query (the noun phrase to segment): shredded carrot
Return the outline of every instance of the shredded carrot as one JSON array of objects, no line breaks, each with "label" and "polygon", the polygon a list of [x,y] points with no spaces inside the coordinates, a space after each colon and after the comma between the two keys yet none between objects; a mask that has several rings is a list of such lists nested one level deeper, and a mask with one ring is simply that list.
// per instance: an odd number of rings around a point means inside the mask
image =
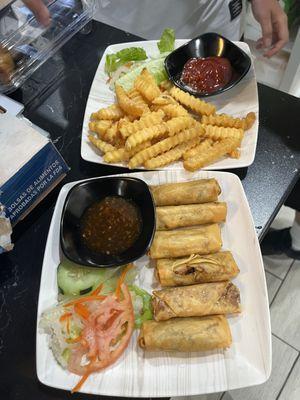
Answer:
[{"label": "shredded carrot", "polygon": [[87,320],[89,318],[90,314],[89,309],[88,311],[87,307],[80,303],[75,303],[74,305],[74,309],[75,313],[82,317],[82,318]]},{"label": "shredded carrot", "polygon": [[82,336],[81,335],[75,338],[74,339],[70,338],[65,339],[66,343],[71,344],[80,342],[82,340]]},{"label": "shredded carrot", "polygon": [[[72,394],[79,391],[81,387],[87,379],[91,373],[92,372],[87,372],[87,373],[83,375],[79,382],[77,384],[71,391]],[[87,365],[90,366],[96,361],[97,357],[98,356],[92,356],[90,359],[90,363]]]},{"label": "shredded carrot", "polygon": [[73,305],[75,304],[82,303],[90,301],[101,300],[103,300],[107,297],[105,296],[102,295],[98,296],[91,296],[81,297],[73,300],[65,304],[64,303],[64,307],[68,307]]},{"label": "shredded carrot", "polygon": [[120,300],[121,291],[121,287],[125,279],[127,273],[133,266],[132,262],[131,264],[128,264],[123,270],[119,279],[117,283],[117,286],[115,292],[117,299]]},{"label": "shredded carrot", "polygon": [[91,292],[90,295],[90,296],[94,296],[99,294],[101,291],[103,287],[103,283],[102,282],[99,286],[94,289],[95,290]]},{"label": "shredded carrot", "polygon": [[72,316],[72,313],[68,312],[64,313],[60,318],[59,321],[62,322]]},{"label": "shredded carrot", "polygon": [[72,313],[68,312],[64,313],[60,318],[59,321],[62,322],[66,321],[66,330],[69,335],[70,331],[70,318],[72,315]]},{"label": "shredded carrot", "polygon": [[66,324],[66,328],[68,336],[70,333],[70,318],[68,318]]},{"label": "shredded carrot", "polygon": [[82,377],[76,385],[71,391],[71,393],[73,393],[78,392],[87,379],[89,377],[90,373],[88,373],[82,376]]}]

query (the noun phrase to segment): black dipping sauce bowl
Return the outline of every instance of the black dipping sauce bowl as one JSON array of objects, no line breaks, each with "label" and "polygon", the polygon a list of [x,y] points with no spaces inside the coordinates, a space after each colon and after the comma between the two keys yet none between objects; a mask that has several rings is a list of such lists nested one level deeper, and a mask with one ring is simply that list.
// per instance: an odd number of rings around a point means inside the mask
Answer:
[{"label": "black dipping sauce bowl", "polygon": [[[72,187],[67,196],[64,205],[62,213],[60,231],[60,242],[62,251],[67,258],[75,263],[91,267],[114,267],[126,264],[134,261],[143,256],[149,250],[155,231],[155,207],[151,192],[147,184],[143,181],[139,179],[127,177],[105,177],[82,182]],[[142,222],[141,232],[138,238],[129,249],[118,255],[110,255],[94,252],[85,246],[81,237],[81,220],[84,213],[91,205],[102,200],[108,196],[119,196],[134,203],[139,210]]]},{"label": "black dipping sauce bowl", "polygon": [[[197,97],[207,97],[216,95],[225,92],[239,83],[247,73],[251,65],[251,59],[247,54],[231,41],[216,33],[206,33],[191,40],[168,55],[165,60],[165,67],[170,80],[179,88]],[[211,93],[202,93],[198,92],[182,82],[181,79],[181,74],[184,66],[187,61],[192,58],[200,58],[213,57],[211,56],[227,58],[230,61],[233,71],[232,79],[227,85]]]}]

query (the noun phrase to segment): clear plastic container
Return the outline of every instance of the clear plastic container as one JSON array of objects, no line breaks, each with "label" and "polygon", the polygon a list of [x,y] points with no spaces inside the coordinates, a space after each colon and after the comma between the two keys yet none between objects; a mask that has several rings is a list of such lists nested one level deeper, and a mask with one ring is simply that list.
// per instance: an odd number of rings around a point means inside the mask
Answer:
[{"label": "clear plastic container", "polygon": [[42,26],[36,19],[30,10],[19,0],[14,0],[0,11],[0,92],[5,93],[13,91],[17,88],[37,69],[48,59],[74,35],[84,27],[92,18],[94,14],[96,6],[96,0],[43,0],[49,10],[51,18],[51,24],[47,27]]}]

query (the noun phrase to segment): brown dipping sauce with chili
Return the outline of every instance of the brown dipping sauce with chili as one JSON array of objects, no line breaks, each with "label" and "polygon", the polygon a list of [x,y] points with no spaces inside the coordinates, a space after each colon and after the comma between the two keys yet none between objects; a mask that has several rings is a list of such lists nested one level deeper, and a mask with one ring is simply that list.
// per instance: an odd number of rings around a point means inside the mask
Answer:
[{"label": "brown dipping sauce with chili", "polygon": [[181,81],[192,89],[200,93],[207,94],[213,93],[217,90],[222,88],[230,82],[232,78],[232,67],[230,62],[227,58],[221,57],[207,57],[205,58],[190,58],[185,64],[181,76]]},{"label": "brown dipping sauce with chili", "polygon": [[121,197],[115,196],[108,196],[100,201],[91,205],[84,213],[81,222],[81,236],[86,247],[95,252],[110,255],[118,255],[130,248],[140,235],[142,228],[142,221],[139,209],[134,203]]}]

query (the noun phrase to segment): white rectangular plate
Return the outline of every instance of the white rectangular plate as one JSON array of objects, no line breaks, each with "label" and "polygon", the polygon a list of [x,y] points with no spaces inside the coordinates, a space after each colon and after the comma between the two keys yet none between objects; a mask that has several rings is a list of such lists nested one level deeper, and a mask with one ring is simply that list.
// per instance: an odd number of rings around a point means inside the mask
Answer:
[{"label": "white rectangular plate", "polygon": [[[228,206],[228,214],[226,223],[222,225],[223,249],[231,250],[240,269],[240,273],[234,281],[241,293],[242,314],[234,317],[228,317],[234,343],[228,350],[197,353],[146,352],[139,348],[136,340],[138,332],[136,332],[124,354],[114,365],[102,372],[92,375],[82,387],[81,392],[102,395],[132,397],[164,397],[190,395],[224,391],[263,383],[268,379],[271,369],[271,338],[268,300],[265,277],[260,249],[248,203],[239,178],[231,173],[202,171],[192,174],[181,171],[137,172],[129,175],[141,179],[150,184],[159,184],[215,177],[223,190],[219,201],[226,201]],[[57,303],[56,268],[60,261],[59,231],[62,208],[67,194],[75,182],[64,186],[59,195],[51,223],[44,257],[38,307],[38,321],[43,311]],[[62,389],[70,390],[78,381],[79,377],[62,369],[56,362],[48,345],[48,337],[37,329],[36,356],[37,374],[40,381],[46,385]],[[152,267],[148,268],[148,259],[146,255],[135,263],[140,270],[136,283],[150,292],[157,286]]]},{"label": "white rectangular plate", "polygon": [[[239,159],[235,159],[227,157],[204,168],[210,170],[217,170],[246,167],[252,164],[254,160],[256,150],[258,131],[258,101],[257,84],[253,64],[252,63],[249,71],[239,84],[222,94],[208,98],[208,101],[216,105],[218,113],[227,113],[235,117],[243,117],[249,112],[254,112],[256,115],[256,120],[251,129],[247,131],[243,140],[241,148],[241,155]],[[99,109],[110,105],[115,102],[115,95],[113,91],[109,89],[107,82],[108,77],[104,70],[106,55],[133,46],[144,48],[148,56],[158,56],[157,41],[145,41],[116,44],[110,46],[106,48],[96,72],[90,91],[85,112],[82,132],[81,149],[81,156],[84,160],[100,164],[107,164],[103,159],[99,151],[90,144],[87,137],[89,131],[88,126],[91,113],[95,112]],[[163,168],[164,169],[170,169],[183,170],[182,162],[177,162]],[[249,46],[245,43],[239,42],[235,43],[251,57]],[[179,47],[189,40],[181,39],[175,41],[175,48]],[[111,165],[126,166],[123,164],[109,164]]]}]

